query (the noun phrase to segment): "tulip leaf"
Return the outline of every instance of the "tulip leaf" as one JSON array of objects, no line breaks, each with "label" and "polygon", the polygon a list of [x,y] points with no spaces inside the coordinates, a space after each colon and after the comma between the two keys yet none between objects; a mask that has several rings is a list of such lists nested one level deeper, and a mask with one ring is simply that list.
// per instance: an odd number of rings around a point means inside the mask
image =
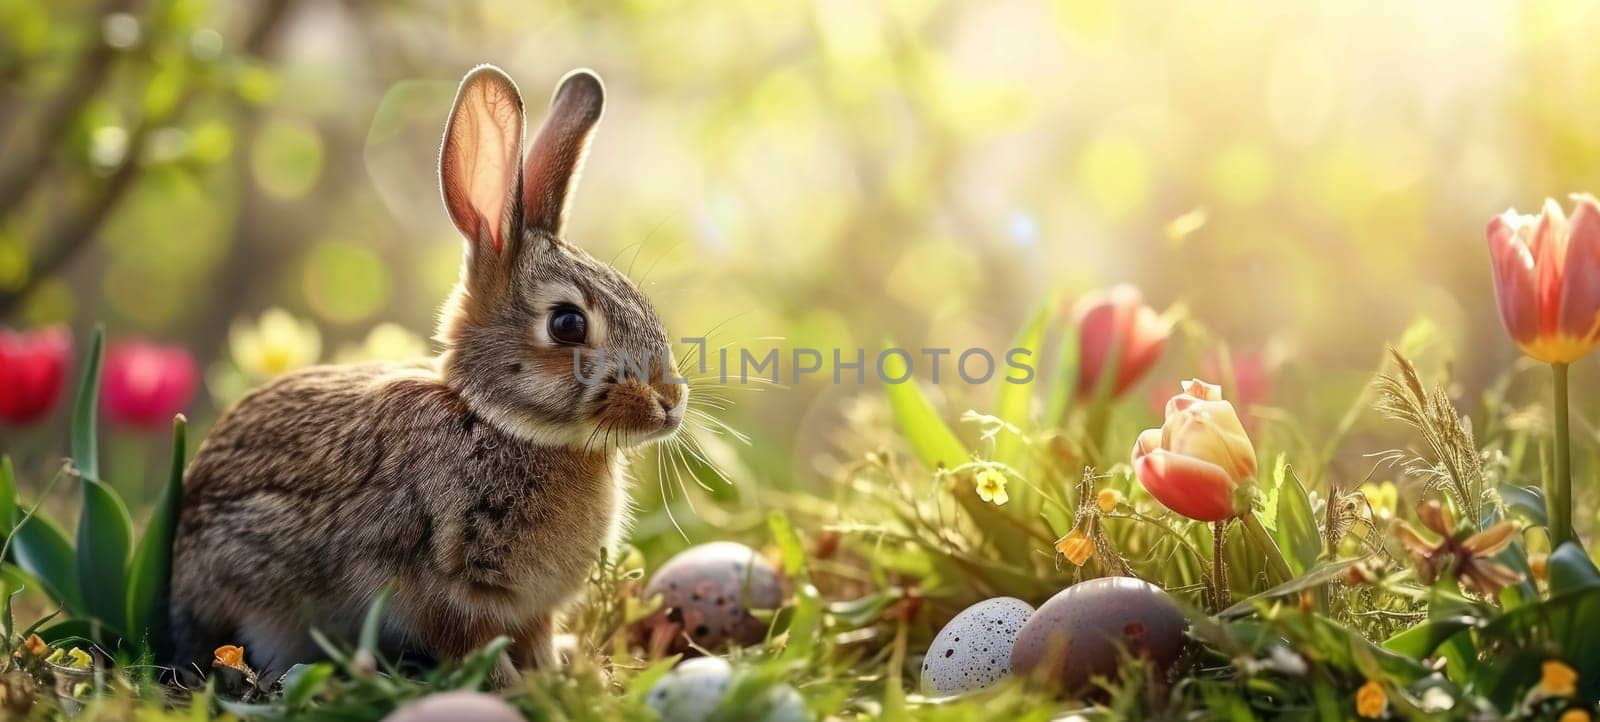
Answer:
[{"label": "tulip leaf", "polygon": [[38,507],[24,511],[17,501],[14,469],[8,457],[0,461],[0,511],[4,511],[3,523],[8,530],[6,539],[5,556],[38,581],[46,593],[72,613],[82,608],[71,545],[60,528],[35,512]]},{"label": "tulip leaf", "polygon": [[76,550],[78,583],[83,599],[83,611],[105,623],[121,626],[126,617],[126,574],[132,538],[132,523],[125,505],[113,489],[99,478],[96,445],[96,408],[104,334],[103,328],[96,327],[80,383],[72,421],[72,445],[73,459],[82,483],[83,501],[78,524]]},{"label": "tulip leaf", "polygon": [[908,363],[904,355],[890,353],[882,357],[882,369],[885,379],[906,379],[899,383],[883,383],[897,424],[919,459],[930,468],[950,468],[966,462],[970,456],[968,450],[942,418],[916,381],[909,377]]},{"label": "tulip leaf", "polygon": [[1547,508],[1542,490],[1537,487],[1526,487],[1509,484],[1501,484],[1496,491],[1504,502],[1509,513],[1520,517],[1537,526],[1548,526]]},{"label": "tulip leaf", "polygon": [[132,545],[132,520],[121,499],[107,483],[87,478],[83,482],[84,497],[77,538],[78,577],[84,600],[84,611],[103,622],[120,627],[127,614],[126,599],[129,552]]},{"label": "tulip leaf", "polygon": [[1600,571],[1577,542],[1570,541],[1560,545],[1548,558],[1548,585],[1552,596],[1594,588],[1600,588]]},{"label": "tulip leaf", "polygon": [[170,469],[166,483],[159,495],[129,568],[126,629],[129,638],[147,645],[159,659],[166,659],[169,621],[166,612],[170,593],[172,548],[183,491],[182,483],[186,453],[186,420],[180,415],[174,421],[174,427]]},{"label": "tulip leaf", "polygon": [[1297,573],[1303,573],[1314,565],[1321,548],[1321,533],[1306,490],[1290,466],[1285,465],[1279,485],[1275,536],[1291,568]]},{"label": "tulip leaf", "polygon": [[[1014,433],[1009,430],[1001,430],[995,438],[994,459],[1014,467],[1019,465],[1024,449],[1024,439],[1018,434],[1034,427],[1029,413],[1037,378],[1032,378],[1028,383],[1017,383],[1002,377],[996,401],[994,416],[1017,428],[1020,433]],[[1047,300],[1036,313],[1031,321],[1023,328],[1006,353],[1008,358],[1013,349],[1027,350],[1029,359],[1037,359],[1042,348],[1044,332],[1051,310],[1055,304]],[[1037,370],[1032,375],[1037,376]]]},{"label": "tulip leaf", "polygon": [[99,480],[97,441],[97,405],[99,394],[100,370],[104,341],[104,328],[97,326],[94,331],[75,400],[71,425],[71,456],[79,475],[86,480]]}]

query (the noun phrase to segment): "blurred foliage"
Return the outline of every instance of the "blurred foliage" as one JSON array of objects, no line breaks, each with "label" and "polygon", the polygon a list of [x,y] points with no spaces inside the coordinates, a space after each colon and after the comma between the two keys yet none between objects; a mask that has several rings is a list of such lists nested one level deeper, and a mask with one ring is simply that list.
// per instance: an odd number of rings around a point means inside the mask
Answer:
[{"label": "blurred foliage", "polygon": [[[1600,186],[1595,1],[1478,2],[1056,0],[734,3],[283,0],[0,0],[0,321],[17,327],[65,322],[186,345],[202,360],[210,396],[192,411],[197,437],[243,391],[278,372],[321,361],[404,356],[426,351],[436,309],[456,277],[462,245],[439,206],[434,163],[455,80],[479,61],[504,66],[533,100],[571,67],[592,66],[606,79],[610,104],[572,210],[570,239],[639,280],[677,336],[710,335],[712,345],[869,349],[891,337],[906,348],[1030,346],[1052,365],[1075,356],[1053,299],[1125,279],[1183,314],[1176,339],[1147,384],[1159,396],[1229,353],[1266,359],[1272,391],[1248,409],[1272,499],[1272,531],[1297,573],[1383,545],[1375,530],[1410,514],[1424,486],[1368,454],[1417,444],[1399,424],[1373,423],[1371,375],[1391,341],[1466,414],[1484,457],[1493,514],[1523,518],[1539,510],[1548,421],[1535,404],[1545,387],[1500,332],[1482,245],[1482,222],[1505,207]],[[833,532],[856,532],[841,560],[815,560],[817,583],[836,605],[820,624],[863,623],[822,639],[873,642],[849,670],[830,668],[814,686],[841,700],[839,677],[888,664],[896,633],[902,659],[975,594],[1008,590],[1036,597],[1082,574],[1058,564],[1047,543],[1075,521],[1077,470],[1040,453],[1067,402],[1043,392],[1006,396],[1004,384],[891,387],[832,383],[826,372],[795,383],[697,389],[713,408],[686,443],[645,451],[637,464],[635,543],[651,563],[712,536],[768,540],[771,511],[785,511],[813,545]],[[1019,470],[1012,504],[1039,514],[974,547],[995,579],[970,585],[909,526],[961,480],[920,465],[942,453]],[[1346,625],[1377,641],[1424,619],[1423,591],[1361,588],[1333,594],[1328,618],[1270,606],[1247,627],[1209,630],[1214,649],[1267,660],[1262,627],[1292,642],[1323,646]],[[1428,684],[1473,685],[1341,640],[1304,687],[1267,693],[1310,709],[1352,689],[1376,662],[1394,668],[1396,704],[1420,710]],[[167,484],[167,439],[119,431],[106,440],[106,484],[127,496],[138,519]],[[1560,642],[1471,603],[1452,607],[1448,654],[1546,654]],[[0,437],[31,499],[58,468],[68,428],[65,409],[47,424]],[[1183,544],[1209,549],[1207,529],[1148,538],[1145,520],[1106,519],[1107,534],[1151,568]],[[1579,469],[1593,469],[1600,374],[1590,362],[1572,369]],[[1122,402],[1102,435],[1117,453],[1156,417],[1141,389]],[[1222,704],[1280,682],[1215,674],[1177,692]],[[932,600],[909,632],[878,617],[914,593]],[[1168,571],[1179,594],[1197,595],[1204,566],[1179,555]],[[1581,584],[1545,600],[1586,614],[1595,594]],[[1102,483],[1144,504],[1125,469],[1108,464]],[[1248,559],[1231,582],[1240,596],[1263,591]],[[1594,489],[1579,490],[1580,533],[1593,533]],[[1527,685],[1508,674],[1505,688],[1482,693],[1501,709]],[[979,702],[924,708],[929,716],[992,713]],[[1341,510],[1376,493],[1386,502],[1357,520]],[[70,518],[63,489],[43,501],[54,518]],[[1520,556],[1550,552],[1537,532],[1517,547]],[[974,515],[994,511],[971,495],[955,499]],[[1350,548],[1328,548],[1331,527]],[[995,418],[1028,434],[998,433]]]}]

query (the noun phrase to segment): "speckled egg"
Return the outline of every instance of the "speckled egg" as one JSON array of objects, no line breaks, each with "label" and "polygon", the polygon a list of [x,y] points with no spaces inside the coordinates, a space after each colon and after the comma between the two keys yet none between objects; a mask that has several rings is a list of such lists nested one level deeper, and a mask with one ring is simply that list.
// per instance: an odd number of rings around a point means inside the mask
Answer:
[{"label": "speckled egg", "polygon": [[1084,692],[1093,676],[1115,677],[1123,651],[1149,659],[1163,677],[1185,646],[1186,619],[1173,600],[1160,588],[1142,580],[1125,577],[1111,577],[1088,580],[1065,589],[1044,603],[1020,630],[1011,657],[1012,673],[1070,692]]},{"label": "speckled egg", "polygon": [[1009,597],[999,597],[978,602],[953,617],[936,636],[923,661],[921,672],[921,687],[924,694],[931,696],[949,696],[980,690],[991,686],[1009,673],[1012,650],[1020,631],[1034,611],[1032,606],[1021,600]]},{"label": "speckled egg", "polygon": [[[663,722],[705,722],[718,707],[732,682],[734,670],[728,662],[719,657],[701,657],[685,660],[651,687],[646,696],[646,704],[660,716]],[[807,722],[812,719],[804,700],[794,687],[780,683],[762,690],[752,699],[738,702],[741,718],[753,722]]]},{"label": "speckled egg", "polygon": [[730,646],[748,646],[765,640],[768,624],[750,613],[750,609],[775,609],[781,606],[784,596],[783,578],[775,567],[749,547],[731,542],[715,542],[690,548],[672,558],[657,571],[644,590],[644,599],[661,595],[662,605],[654,614],[638,623],[635,639],[653,656],[672,654],[697,655],[696,647],[715,651]]},{"label": "speckled egg", "polygon": [[718,657],[701,657],[683,661],[654,684],[646,695],[646,704],[660,716],[663,722],[702,722],[715,711],[732,678],[733,669],[727,661]]},{"label": "speckled egg", "polygon": [[458,722],[462,720],[473,720],[477,722],[524,722],[524,717],[513,707],[501,698],[487,694],[469,691],[455,691],[436,694],[404,704],[384,719],[384,722]]}]

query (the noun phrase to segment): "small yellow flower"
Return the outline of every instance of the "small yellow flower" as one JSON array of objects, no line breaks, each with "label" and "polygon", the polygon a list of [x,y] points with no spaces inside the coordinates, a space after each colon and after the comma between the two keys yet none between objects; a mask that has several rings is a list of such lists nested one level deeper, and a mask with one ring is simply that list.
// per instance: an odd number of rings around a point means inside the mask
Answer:
[{"label": "small yellow flower", "polygon": [[1115,489],[1108,488],[1099,491],[1096,497],[1096,502],[1099,509],[1102,513],[1111,513],[1124,499],[1122,493]]},{"label": "small yellow flower", "polygon": [[1079,529],[1075,529],[1055,542],[1055,549],[1069,560],[1074,566],[1082,566],[1093,552],[1093,541]]},{"label": "small yellow flower", "polygon": [[1558,717],[1558,722],[1591,722],[1591,716],[1587,710],[1580,708],[1573,708],[1565,711]]},{"label": "small yellow flower", "polygon": [[1556,660],[1546,660],[1541,667],[1541,677],[1537,689],[1545,695],[1555,697],[1569,697],[1575,695],[1578,675],[1574,669],[1562,661]]},{"label": "small yellow flower", "polygon": [[1006,479],[1003,473],[997,470],[985,468],[977,472],[975,476],[976,491],[981,500],[999,506],[1004,505],[1009,499],[1006,489]]},{"label": "small yellow flower", "polygon": [[1368,680],[1358,691],[1356,697],[1356,708],[1358,715],[1365,718],[1374,719],[1382,717],[1387,712],[1388,702],[1386,694],[1381,684],[1375,680]]},{"label": "small yellow flower", "polygon": [[1361,485],[1360,490],[1366,499],[1376,520],[1386,521],[1393,518],[1398,499],[1398,493],[1394,483],[1387,481],[1376,484]]},{"label": "small yellow flower", "polygon": [[237,366],[246,374],[258,380],[273,378],[287,372],[317,363],[321,353],[321,336],[313,322],[298,320],[282,308],[271,308],[264,312],[256,324],[245,320],[236,321],[230,329],[229,338],[230,355]]},{"label": "small yellow flower", "polygon": [[216,649],[214,653],[214,660],[213,664],[242,670],[245,668],[244,661],[244,650],[241,646],[226,645]]}]

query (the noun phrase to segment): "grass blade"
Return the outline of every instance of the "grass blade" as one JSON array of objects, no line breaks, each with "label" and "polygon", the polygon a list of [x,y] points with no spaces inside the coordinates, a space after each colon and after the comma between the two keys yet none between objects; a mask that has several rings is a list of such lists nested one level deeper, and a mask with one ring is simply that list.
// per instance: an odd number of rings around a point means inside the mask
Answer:
[{"label": "grass blade", "polygon": [[[1030,412],[1030,403],[1035,389],[1040,386],[1036,369],[1033,380],[1028,383],[1014,383],[1002,378],[996,401],[994,415],[1019,429],[1028,430],[1033,428]],[[1011,349],[1026,349],[1034,363],[1038,362],[1043,344],[1044,331],[1056,302],[1047,300],[1023,329],[1006,352],[1009,356]],[[994,459],[1011,466],[1018,466],[1023,452],[1023,439],[1016,434],[1003,430],[996,436]]]},{"label": "grass blade", "polygon": [[903,383],[884,383],[884,388],[897,424],[920,460],[930,468],[953,467],[968,461],[970,454],[965,446],[945,422],[914,379],[909,378],[906,357],[900,354],[886,354],[883,358],[883,375],[887,378],[907,378]]}]

